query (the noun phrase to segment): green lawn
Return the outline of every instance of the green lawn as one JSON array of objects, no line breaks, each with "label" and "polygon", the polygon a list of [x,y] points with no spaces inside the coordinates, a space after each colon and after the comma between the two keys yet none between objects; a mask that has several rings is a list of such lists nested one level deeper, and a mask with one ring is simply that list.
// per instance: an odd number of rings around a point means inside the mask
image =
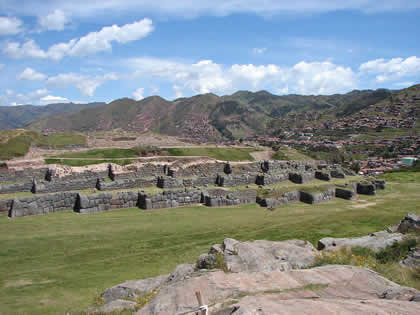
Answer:
[{"label": "green lawn", "polygon": [[255,159],[249,154],[252,152],[258,151],[254,148],[210,148],[168,148],[167,150],[170,156],[206,156],[220,160],[231,161],[239,161],[248,160],[252,161]]},{"label": "green lawn", "polygon": [[81,152],[76,152],[61,154],[56,157],[67,158],[90,158],[103,159],[126,158],[135,158],[136,154],[134,150],[130,149],[94,149],[96,150],[92,150]]},{"label": "green lawn", "polygon": [[359,236],[383,229],[398,222],[408,213],[419,213],[420,185],[418,181],[410,183],[389,183],[386,191],[381,191],[375,196],[360,196],[359,201],[348,201],[337,199],[323,204],[311,205],[300,203],[280,207],[273,211],[269,211],[254,204],[223,208],[209,208],[200,206],[151,211],[132,209],[118,210],[95,214],[81,215],[69,211],[41,216],[25,217],[11,220],[4,216],[0,217],[0,275],[0,314],[62,314],[67,310],[75,311],[87,308],[104,289],[126,280],[150,277],[170,272],[179,263],[194,262],[200,253],[207,252],[212,243],[220,243],[226,236],[242,240],[263,239],[272,240],[305,239],[315,243],[321,238],[326,236],[339,237]]},{"label": "green lawn", "polygon": [[[122,165],[130,164],[130,160],[119,160],[121,159],[137,157],[136,150],[141,150],[141,148],[135,148],[133,149],[99,149],[82,152],[75,152],[63,154],[46,159],[46,164],[62,164],[72,166],[82,166],[94,164],[113,162]],[[221,160],[231,161],[254,160],[250,153],[257,150],[253,148],[209,148],[173,148],[163,149],[160,153],[156,151],[157,155],[182,156],[206,156]],[[110,160],[112,159],[119,159],[117,160]]]}]

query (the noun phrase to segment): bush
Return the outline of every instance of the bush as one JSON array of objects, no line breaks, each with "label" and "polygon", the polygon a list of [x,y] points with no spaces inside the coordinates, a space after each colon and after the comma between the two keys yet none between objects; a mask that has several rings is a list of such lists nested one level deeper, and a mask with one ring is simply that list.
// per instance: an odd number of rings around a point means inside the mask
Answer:
[{"label": "bush", "polygon": [[397,262],[405,258],[407,255],[410,249],[415,247],[417,244],[417,240],[415,239],[411,239],[401,242],[397,242],[387,247],[376,254],[376,258],[380,263],[384,264],[390,262]]}]

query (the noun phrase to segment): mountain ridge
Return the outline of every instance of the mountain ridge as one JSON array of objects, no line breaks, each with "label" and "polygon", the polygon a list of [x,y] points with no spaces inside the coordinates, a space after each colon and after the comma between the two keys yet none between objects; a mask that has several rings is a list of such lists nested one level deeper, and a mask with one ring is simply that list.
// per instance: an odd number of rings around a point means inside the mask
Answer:
[{"label": "mountain ridge", "polygon": [[391,97],[409,91],[414,91],[414,97],[420,96],[420,83],[407,89],[393,91],[385,89],[369,90],[354,90],[345,94],[321,95],[302,95],[292,94],[279,96],[263,90],[255,92],[245,91],[238,91],[230,95],[219,96],[210,93],[180,98],[170,101],[158,96],[151,96],[138,101],[128,98],[122,98],[100,106],[85,108],[78,112],[62,113],[42,117],[35,121],[30,122],[27,127],[34,130],[65,131],[79,131],[86,132],[119,129],[138,132],[152,132],[176,136],[191,137],[206,140],[229,139],[260,135],[274,135],[282,130],[298,127],[322,125],[324,121],[351,117],[358,113],[370,113],[376,104],[391,104],[398,101],[400,97]]}]

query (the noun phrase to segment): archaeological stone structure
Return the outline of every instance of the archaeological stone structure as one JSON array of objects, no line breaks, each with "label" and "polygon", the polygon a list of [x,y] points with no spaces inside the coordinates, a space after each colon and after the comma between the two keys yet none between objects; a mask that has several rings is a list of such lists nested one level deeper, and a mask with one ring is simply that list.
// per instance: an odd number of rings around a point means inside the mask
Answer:
[{"label": "archaeological stone structure", "polygon": [[[348,175],[354,175],[351,171],[320,161],[269,161],[226,163],[214,160],[191,160],[169,159],[165,161],[153,161],[122,166],[114,164],[100,164],[93,167],[77,167],[57,166],[21,169],[0,169],[0,194],[6,198],[0,198],[0,212],[8,213],[11,218],[29,215],[45,214],[65,210],[73,210],[79,213],[91,213],[123,208],[136,207],[144,210],[176,207],[188,205],[201,204],[210,207],[230,206],[248,203],[257,203],[262,206],[272,208],[294,202],[318,203],[327,201],[336,197],[351,200],[359,194],[375,194],[377,189],[385,189],[385,182],[376,180],[371,182],[355,183],[344,187],[332,185],[322,190],[310,191],[303,189],[291,189],[281,192],[275,191],[270,195],[259,195],[264,188],[283,183],[305,184],[315,179],[329,181],[333,178],[344,178]],[[6,197],[12,194],[18,194],[11,197]]]}]

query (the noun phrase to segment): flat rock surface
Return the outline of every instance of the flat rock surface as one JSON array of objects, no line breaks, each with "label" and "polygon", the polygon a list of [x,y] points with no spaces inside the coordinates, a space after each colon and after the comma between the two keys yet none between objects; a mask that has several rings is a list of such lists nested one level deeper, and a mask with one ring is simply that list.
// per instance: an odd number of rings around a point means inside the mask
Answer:
[{"label": "flat rock surface", "polygon": [[339,249],[345,247],[357,247],[368,248],[377,251],[383,249],[387,246],[391,245],[395,242],[399,242],[403,240],[403,235],[399,233],[389,233],[386,231],[379,231],[381,232],[376,232],[369,235],[357,238],[324,238],[318,241],[318,249],[321,250],[325,249],[330,250]]},{"label": "flat rock surface", "polygon": [[246,242],[238,242],[230,239],[226,239],[222,247],[224,250],[224,257],[227,268],[230,272],[243,272],[282,271],[307,267],[313,264],[317,252],[310,242],[299,240],[292,240],[277,242],[261,240]]},{"label": "flat rock surface", "polygon": [[[408,314],[420,314],[420,303],[410,301],[419,291],[402,287],[367,269],[350,266],[329,265],[311,269],[286,271],[225,273],[221,271],[216,271],[175,283],[171,283],[161,289],[157,295],[144,307],[137,312],[138,315],[181,314],[196,310],[198,306],[195,294],[195,290],[200,290],[205,302],[210,306],[209,314],[224,314],[223,310],[227,308],[223,303],[230,303],[241,307],[233,314],[352,314],[356,313],[367,314],[387,314],[391,313]],[[392,289],[393,295],[383,294]],[[404,299],[399,299],[404,294]]]}]

